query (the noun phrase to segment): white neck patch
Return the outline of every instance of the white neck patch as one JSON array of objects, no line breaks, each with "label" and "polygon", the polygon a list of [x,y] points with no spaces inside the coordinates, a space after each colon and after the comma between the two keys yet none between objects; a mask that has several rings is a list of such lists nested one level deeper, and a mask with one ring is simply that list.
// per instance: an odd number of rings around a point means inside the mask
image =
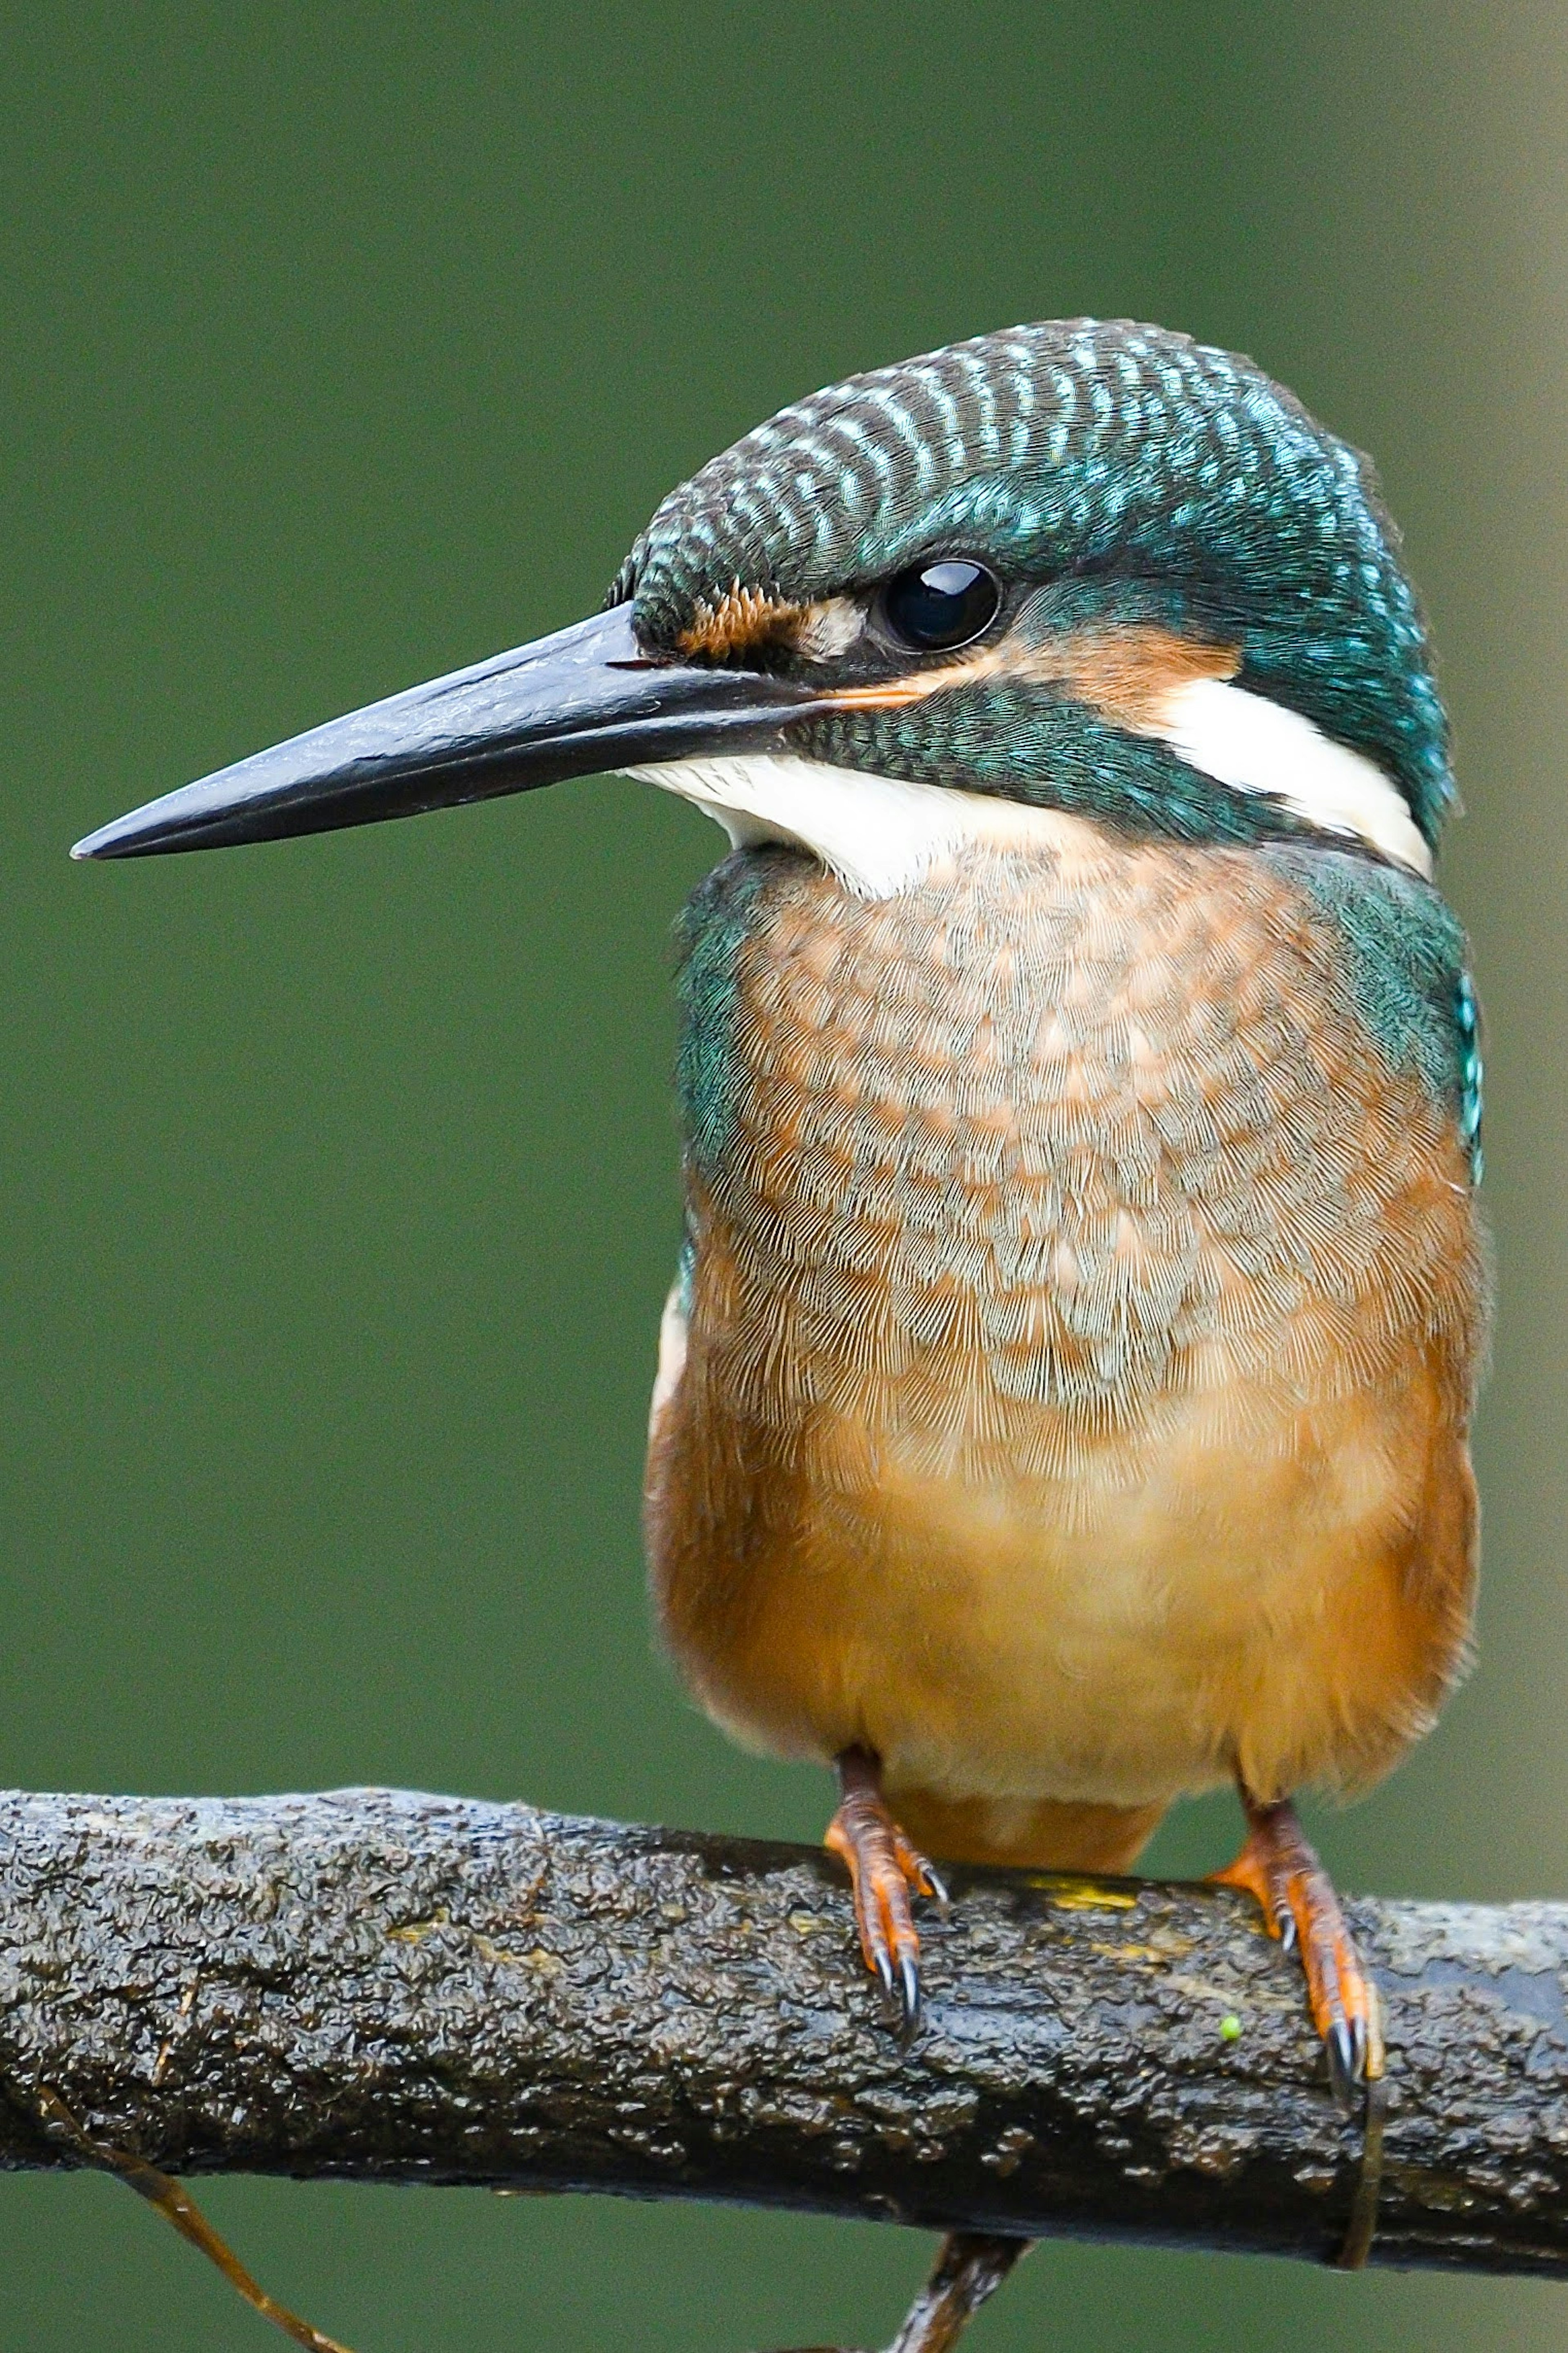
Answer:
[{"label": "white neck patch", "polygon": [[[1085,820],[1005,798],[839,767],[793,754],[742,754],[628,766],[623,773],[686,798],[721,824],[735,847],[781,840],[814,853],[858,897],[886,898],[919,881],[935,865],[968,844],[1041,845],[1086,831]],[[1432,854],[1395,786],[1369,758],[1330,741],[1311,722],[1268,699],[1216,680],[1201,679],[1173,688],[1148,730],[1194,767],[1236,792],[1270,796],[1324,835],[1363,842],[1413,871],[1431,877]]]},{"label": "white neck patch", "polygon": [[1191,765],[1237,792],[1270,795],[1317,830],[1363,841],[1407,869],[1431,879],[1433,854],[1396,786],[1371,759],[1327,738],[1311,721],[1268,698],[1215,679],[1195,679],[1172,689],[1150,730]]}]

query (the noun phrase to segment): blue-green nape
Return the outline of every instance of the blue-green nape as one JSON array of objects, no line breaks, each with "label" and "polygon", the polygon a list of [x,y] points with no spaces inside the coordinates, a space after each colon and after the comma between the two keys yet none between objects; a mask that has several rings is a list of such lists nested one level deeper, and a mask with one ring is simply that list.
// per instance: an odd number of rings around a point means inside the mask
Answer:
[{"label": "blue-green nape", "polygon": [[1239,682],[1302,714],[1333,739],[1370,754],[1399,786],[1429,843],[1452,795],[1447,722],[1434,681],[1425,627],[1368,459],[1322,427],[1251,362],[1153,326],[1079,320],[1017,326],[849,379],[786,407],[713,459],[662,502],[617,575],[610,601],[632,600],[637,633],[652,647],[676,647],[711,598],[734,589],[794,607],[866,589],[925,555],[961,552],[989,563],[1008,584],[1070,586],[1081,612],[1120,616],[1152,596],[1173,626],[1240,649]]}]

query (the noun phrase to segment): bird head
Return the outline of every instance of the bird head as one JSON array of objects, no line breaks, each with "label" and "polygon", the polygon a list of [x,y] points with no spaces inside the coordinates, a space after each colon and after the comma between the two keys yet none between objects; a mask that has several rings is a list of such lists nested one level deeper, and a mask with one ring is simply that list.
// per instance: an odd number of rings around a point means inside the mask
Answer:
[{"label": "bird head", "polygon": [[1131,834],[1200,842],[1323,838],[1427,873],[1451,787],[1447,732],[1421,617],[1368,463],[1247,361],[1153,327],[1081,321],[1019,326],[852,378],[783,409],[668,495],[636,542],[597,617],[334,722],[167,796],[89,836],[77,855],[115,857],[250,841],[405,815],[612,769],[647,778],[704,806],[739,839],[799,841],[863,891],[891,889],[967,833],[1054,811]]}]

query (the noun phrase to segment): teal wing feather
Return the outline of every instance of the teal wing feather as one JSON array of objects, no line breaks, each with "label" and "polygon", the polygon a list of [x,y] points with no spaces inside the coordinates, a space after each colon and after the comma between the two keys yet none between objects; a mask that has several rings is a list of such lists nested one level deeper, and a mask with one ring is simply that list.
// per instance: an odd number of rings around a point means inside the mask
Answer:
[{"label": "teal wing feather", "polygon": [[1470,974],[1464,929],[1436,887],[1416,876],[1355,853],[1280,844],[1259,853],[1268,862],[1294,878],[1319,915],[1336,928],[1336,964],[1356,1016],[1394,1070],[1417,1071],[1436,1099],[1450,1102],[1469,1156],[1473,1181],[1481,1176],[1482,1066],[1478,998]]}]

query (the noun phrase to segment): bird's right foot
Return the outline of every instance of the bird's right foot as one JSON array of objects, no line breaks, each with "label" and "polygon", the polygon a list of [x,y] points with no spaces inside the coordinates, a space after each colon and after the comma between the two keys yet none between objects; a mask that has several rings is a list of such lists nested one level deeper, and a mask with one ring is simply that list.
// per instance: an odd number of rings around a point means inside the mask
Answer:
[{"label": "bird's right foot", "polygon": [[1347,2116],[1356,2112],[1360,2086],[1376,2084],[1384,2070],[1378,1995],[1360,1955],[1330,1879],[1289,1802],[1260,1803],[1244,1787],[1240,1792],[1249,1825],[1247,1841],[1233,1864],[1213,1876],[1215,1883],[1245,1890],[1258,1902],[1269,1934],[1300,1953],[1314,2026],[1323,2044],[1334,2098]]},{"label": "bird's right foot", "polygon": [[912,1845],[893,1817],[881,1792],[879,1761],[871,1751],[858,1746],[843,1751],[836,1761],[842,1799],[825,1834],[825,1845],[846,1863],[851,1876],[857,1928],[866,1966],[878,1978],[904,2033],[913,2032],[921,2015],[920,1940],[913,1916],[912,1895],[929,1895],[946,1906],[947,1891],[931,1864]]}]

